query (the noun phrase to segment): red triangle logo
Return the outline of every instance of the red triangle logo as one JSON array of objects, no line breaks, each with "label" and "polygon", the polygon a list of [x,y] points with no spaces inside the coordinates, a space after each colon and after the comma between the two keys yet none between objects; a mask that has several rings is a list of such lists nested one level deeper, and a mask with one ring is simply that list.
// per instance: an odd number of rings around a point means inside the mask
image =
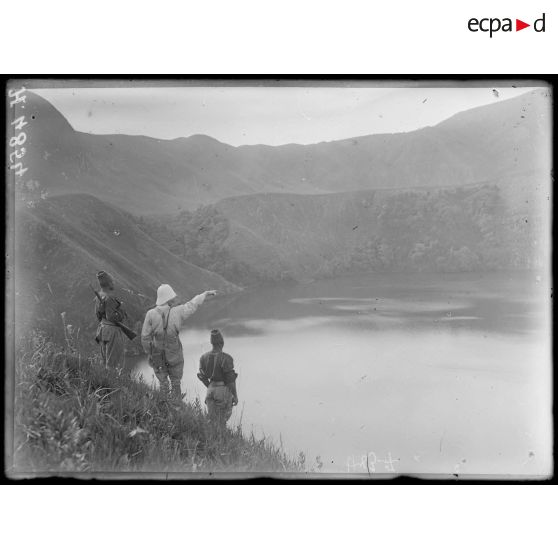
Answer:
[{"label": "red triangle logo", "polygon": [[516,31],[519,31],[528,27],[530,27],[530,24],[523,22],[522,20],[516,19]]}]

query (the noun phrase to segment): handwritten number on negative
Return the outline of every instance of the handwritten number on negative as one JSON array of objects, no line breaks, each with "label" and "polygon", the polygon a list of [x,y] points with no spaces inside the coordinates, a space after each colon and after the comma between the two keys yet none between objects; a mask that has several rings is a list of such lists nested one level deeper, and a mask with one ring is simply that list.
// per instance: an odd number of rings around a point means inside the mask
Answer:
[{"label": "handwritten number on negative", "polygon": [[9,143],[10,147],[14,147],[23,145],[25,142],[27,138],[25,132],[20,132],[17,136],[13,136],[10,140]]},{"label": "handwritten number on negative", "polygon": [[21,116],[10,123],[14,126],[15,130],[21,130],[22,128],[28,124],[25,119],[25,116]]},{"label": "handwritten number on negative", "polygon": [[9,158],[10,160],[10,164],[14,164],[13,163],[14,158],[19,159],[20,159],[25,155],[26,151],[24,147],[20,149],[17,149],[11,153],[10,154]]},{"label": "handwritten number on negative", "polygon": [[28,170],[27,168],[23,168],[23,166],[21,162],[19,162],[14,165],[11,165],[10,168],[12,170],[19,169],[15,171],[15,175],[19,177],[23,176],[24,173]]}]

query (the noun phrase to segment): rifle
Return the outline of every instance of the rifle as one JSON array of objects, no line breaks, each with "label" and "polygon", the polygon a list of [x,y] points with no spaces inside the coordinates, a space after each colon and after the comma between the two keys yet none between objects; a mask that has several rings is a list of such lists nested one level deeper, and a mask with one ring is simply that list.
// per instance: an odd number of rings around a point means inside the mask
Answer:
[{"label": "rifle", "polygon": [[[117,325],[128,338],[131,342],[134,338],[138,335],[136,333],[121,322],[112,322],[116,325]],[[90,288],[92,289],[96,296],[99,301],[99,302],[103,303],[104,302],[102,298],[98,292],[89,284]]]}]

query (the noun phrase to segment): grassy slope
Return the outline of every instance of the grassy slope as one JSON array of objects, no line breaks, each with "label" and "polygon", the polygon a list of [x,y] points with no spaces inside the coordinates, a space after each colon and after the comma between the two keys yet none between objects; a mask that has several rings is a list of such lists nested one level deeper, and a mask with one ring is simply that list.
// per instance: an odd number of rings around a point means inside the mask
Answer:
[{"label": "grassy slope", "polygon": [[240,428],[220,432],[208,422],[205,411],[199,400],[183,404],[180,409],[169,408],[160,398],[158,393],[141,381],[109,373],[91,359],[82,359],[62,353],[50,342],[37,335],[17,360],[16,377],[14,466],[7,474],[30,477],[35,474],[125,472],[178,473],[207,472],[300,472],[305,470],[304,455],[292,460],[282,450],[266,440],[243,435]]}]

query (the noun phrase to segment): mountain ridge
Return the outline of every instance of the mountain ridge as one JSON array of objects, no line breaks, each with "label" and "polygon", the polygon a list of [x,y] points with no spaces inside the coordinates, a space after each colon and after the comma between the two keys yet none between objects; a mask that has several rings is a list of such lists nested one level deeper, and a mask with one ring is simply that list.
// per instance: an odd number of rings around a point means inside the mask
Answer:
[{"label": "mountain ridge", "polygon": [[550,106],[542,89],[515,98],[460,112],[436,125],[408,132],[369,135],[308,145],[290,144],[279,146],[231,146],[204,134],[169,140],[117,134],[97,135],[74,131],[66,120],[50,103],[29,91],[29,110],[35,118],[31,123],[29,150],[30,172],[52,194],[79,192],[94,192],[96,196],[136,214],[160,214],[194,208],[230,197],[261,192],[287,192],[309,194],[384,188],[454,186],[512,175],[530,170],[546,174],[550,168],[548,118]]}]

